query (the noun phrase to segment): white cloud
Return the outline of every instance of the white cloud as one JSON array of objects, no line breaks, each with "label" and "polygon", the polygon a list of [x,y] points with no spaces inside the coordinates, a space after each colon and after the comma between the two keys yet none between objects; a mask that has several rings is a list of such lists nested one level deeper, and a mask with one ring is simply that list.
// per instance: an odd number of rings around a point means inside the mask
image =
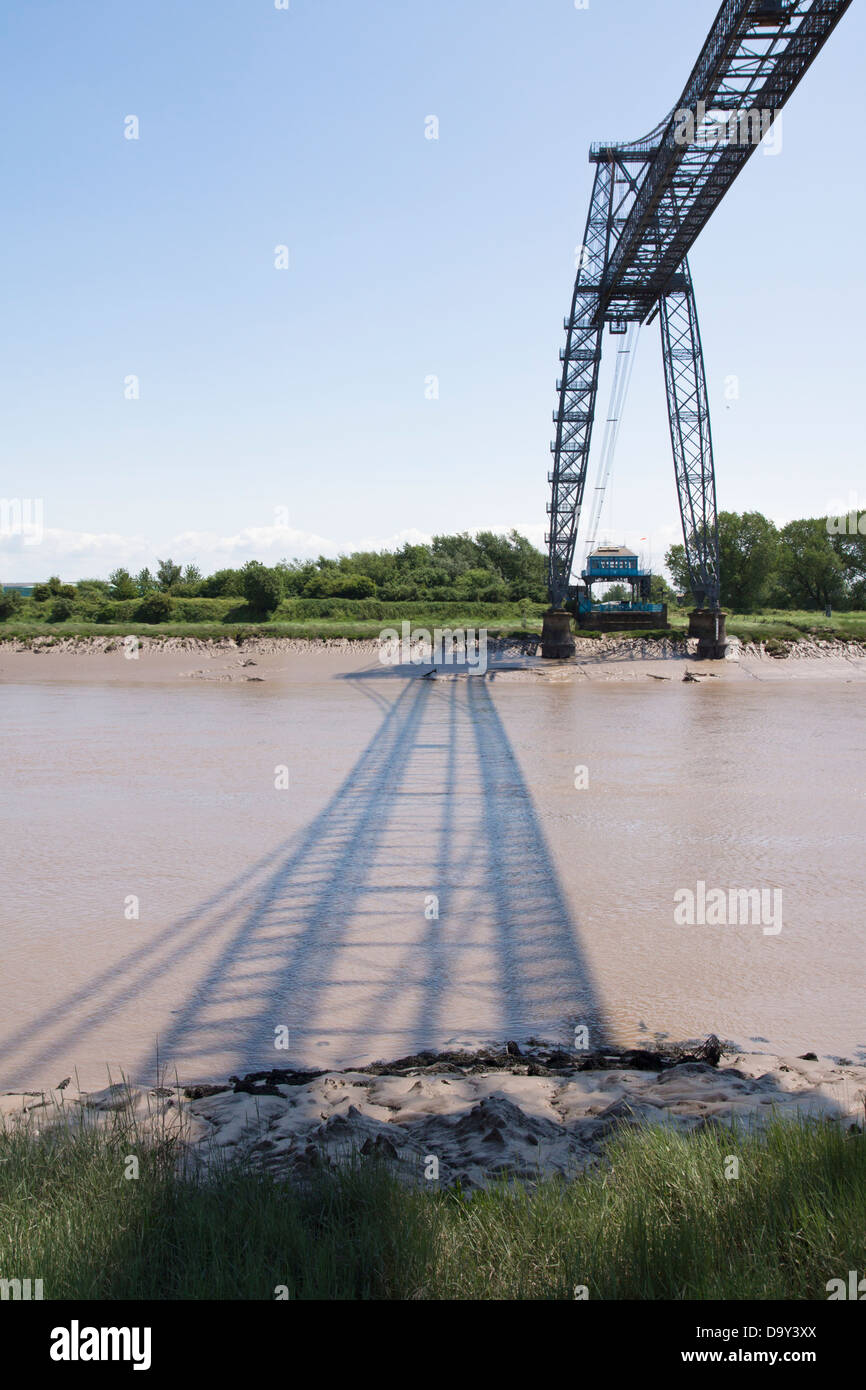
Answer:
[{"label": "white cloud", "polygon": [[102,577],[121,564],[133,570],[147,563],[152,553],[148,542],[141,536],[124,536],[118,533],[95,533],[45,528],[41,540],[35,545],[30,537],[19,535],[0,535],[0,582],[43,580],[56,573],[66,580],[88,577]]},{"label": "white cloud", "polygon": [[417,545],[429,544],[432,539],[432,533],[424,532],[414,528],[407,528],[384,538],[367,535],[360,540],[340,547],[341,552],[348,553],[353,551],[392,550],[400,549],[404,544]]},{"label": "white cloud", "polygon": [[544,523],[519,523],[509,522],[500,524],[476,526],[472,531],[472,535],[481,530],[492,531],[497,534],[508,534],[513,530],[524,536],[537,548],[543,550],[545,549],[544,538],[546,527]]},{"label": "white cloud", "polygon": [[327,538],[285,527],[247,527],[229,537],[213,532],[186,531],[158,541],[111,532],[97,533],[45,528],[41,541],[34,545],[32,536],[0,534],[0,582],[43,580],[55,572],[68,583],[83,578],[105,578],[116,568],[121,566],[135,572],[145,566],[154,567],[156,558],[170,557],[178,563],[196,563],[205,572],[225,567],[236,567],[254,558],[273,563],[284,557],[316,558],[320,554],[337,554],[338,546]]},{"label": "white cloud", "polygon": [[180,533],[166,543],[173,559],[184,562],[194,561],[201,566],[204,561],[213,560],[215,567],[237,566],[252,558],[275,561],[284,557],[315,558],[320,554],[334,554],[336,548],[334,542],[325,537],[283,526],[247,527],[230,536],[221,536],[213,532],[188,531]]},{"label": "white cloud", "polygon": [[[427,544],[432,534],[411,527],[386,536],[367,535],[341,542],[317,534],[277,525],[243,528],[231,535],[191,530],[153,541],[139,535],[126,536],[115,532],[88,532],[46,528],[39,544],[24,535],[0,535],[0,582],[39,582],[56,573],[67,583],[83,578],[106,578],[115,568],[123,567],[134,573],[146,566],[153,568],[157,558],[169,558],[183,565],[194,562],[205,574],[221,568],[237,567],[254,558],[272,564],[282,558],[316,559],[320,554],[332,556],[357,550],[395,550],[406,544]],[[510,523],[480,528],[506,533],[515,528],[538,546],[543,548],[544,525],[516,525]]]}]

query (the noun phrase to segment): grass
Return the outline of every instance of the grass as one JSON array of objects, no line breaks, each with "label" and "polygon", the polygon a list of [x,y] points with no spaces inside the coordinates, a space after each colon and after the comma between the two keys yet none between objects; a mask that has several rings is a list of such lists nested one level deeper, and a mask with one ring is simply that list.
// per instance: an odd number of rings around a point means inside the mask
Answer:
[{"label": "grass", "polygon": [[[15,1126],[0,1133],[0,1278],[42,1278],[46,1299],[273,1299],[279,1285],[294,1299],[571,1300],[578,1285],[594,1299],[827,1299],[826,1281],[866,1269],[866,1136],[823,1121],[773,1122],[762,1137],[709,1127],[688,1137],[658,1128],[621,1131],[608,1148],[609,1165],[569,1183],[547,1179],[531,1191],[502,1185],[474,1195],[400,1187],[381,1164],[360,1157],[302,1190],[272,1176],[225,1164],[209,1181],[179,1174],[175,1142],[164,1136],[148,1148],[128,1125],[118,1118],[109,1130],[50,1128],[37,1135]],[[139,1179],[124,1178],[127,1155],[139,1153]],[[730,1155],[740,1159],[739,1179],[724,1177]]]},{"label": "grass", "polygon": [[756,614],[742,614],[730,613],[727,620],[727,631],[744,641],[765,642],[769,640],[790,641],[810,640],[866,642],[866,612],[834,613],[833,618],[826,618],[823,613],[793,610],[766,610]]},{"label": "grass", "polygon": [[[742,614],[731,611],[727,614],[726,629],[729,636],[734,636],[745,642],[770,644],[770,650],[781,651],[791,644],[803,640],[859,642],[866,644],[866,612],[835,613],[829,620],[823,613],[796,610],[765,610],[758,613]],[[665,637],[675,640],[686,636],[688,625],[688,610],[669,607],[668,614],[671,631],[621,631],[603,634],[624,638],[656,638]]]},{"label": "grass", "polygon": [[[34,640],[103,637],[119,638],[131,634],[157,640],[174,637],[214,641],[268,638],[377,640],[384,629],[396,629],[399,635],[401,619],[392,617],[376,618],[337,618],[313,617],[295,621],[275,620],[256,622],[173,622],[149,624],[132,619],[115,623],[96,623],[74,618],[62,623],[12,619],[0,624],[0,640]],[[531,605],[526,609],[512,608],[506,605],[491,605],[486,611],[482,606],[436,612],[407,617],[412,630],[441,628],[486,629],[490,637],[522,634],[537,635],[542,627],[542,605]]]},{"label": "grass", "polygon": [[[350,618],[312,617],[293,621],[278,619],[261,622],[173,622],[151,625],[132,619],[123,622],[100,624],[79,619],[54,624],[26,619],[10,619],[0,625],[0,641],[100,637],[118,638],[132,633],[157,640],[175,637],[214,641],[265,638],[376,640],[385,628],[400,628],[400,618]],[[837,613],[830,620],[815,612],[787,610],[769,610],[754,614],[728,613],[727,632],[745,642],[776,643],[775,651],[799,640],[854,641],[866,644],[866,612]],[[440,605],[427,613],[408,615],[412,630],[452,627],[486,629],[490,638],[541,634],[543,605],[508,605],[470,606],[465,609]],[[688,610],[669,608],[670,630],[625,630],[601,633],[588,630],[578,635],[593,637],[612,636],[625,640],[684,639],[688,625]]]},{"label": "grass", "polygon": [[[87,637],[113,637],[117,639],[130,634],[153,640],[180,637],[217,642],[228,638],[237,642],[266,638],[289,638],[309,640],[343,639],[361,641],[376,641],[384,629],[399,627],[393,620],[368,620],[348,621],[315,619],[296,623],[275,622],[228,628],[205,624],[169,624],[151,625],[136,623],[101,625],[71,622],[60,624],[4,624],[0,629],[0,642],[8,640],[61,639]],[[412,620],[411,627],[413,632],[423,629],[430,631],[437,627],[486,629],[490,638],[515,635],[537,636],[541,631],[541,621],[525,623],[519,616],[512,621],[493,621],[477,613],[458,619],[441,620],[436,618]]]}]

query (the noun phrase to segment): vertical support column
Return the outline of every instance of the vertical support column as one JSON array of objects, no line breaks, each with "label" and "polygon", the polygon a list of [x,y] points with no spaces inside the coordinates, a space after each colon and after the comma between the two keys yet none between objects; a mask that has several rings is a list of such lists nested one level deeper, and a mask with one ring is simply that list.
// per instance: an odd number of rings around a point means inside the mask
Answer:
[{"label": "vertical support column", "polygon": [[559,404],[553,418],[557,428],[551,451],[554,455],[554,466],[548,480],[553,487],[547,509],[550,516],[548,574],[548,584],[553,612],[560,612],[567,598],[588,465],[602,347],[603,324],[596,323],[599,288],[608,257],[611,230],[615,169],[612,163],[598,163],[592,197],[571,307],[565,350],[561,352],[562,376],[558,384]]},{"label": "vertical support column", "polygon": [[567,611],[550,610],[544,615],[541,644],[542,648],[542,657],[549,659],[564,659],[574,656],[576,649],[575,641],[571,629],[571,617]]},{"label": "vertical support column", "polygon": [[660,302],[660,320],[669,420],[686,556],[692,589],[698,610],[718,611],[720,606],[720,569],[714,461],[704,364],[697,311],[687,258]]},{"label": "vertical support column", "polygon": [[697,657],[704,659],[724,659],[727,650],[726,631],[726,613],[719,610],[695,609],[689,613],[689,636],[698,638]]}]

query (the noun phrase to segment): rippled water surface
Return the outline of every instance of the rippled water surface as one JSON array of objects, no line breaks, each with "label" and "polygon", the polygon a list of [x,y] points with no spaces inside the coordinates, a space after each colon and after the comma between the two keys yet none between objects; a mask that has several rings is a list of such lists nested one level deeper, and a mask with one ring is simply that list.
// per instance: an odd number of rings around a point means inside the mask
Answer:
[{"label": "rippled water surface", "polygon": [[[269,1065],[352,1063],[448,1044],[536,1034],[568,1041],[577,1022],[618,1043],[719,1033],[744,1048],[866,1056],[864,845],[866,838],[866,725],[858,682],[552,683],[516,679],[404,680],[371,664],[368,670],[260,685],[41,683],[4,686],[0,1020],[0,1087],[54,1083],[77,1066],[82,1084],[99,1084],[106,1070],[152,1076],[156,1054],[187,1080]],[[700,881],[711,887],[780,888],[783,906],[782,932],[767,936],[760,925],[682,926],[674,922],[674,895]],[[580,767],[587,768],[589,787],[574,786]],[[288,1052],[274,1045],[288,1028]]]}]

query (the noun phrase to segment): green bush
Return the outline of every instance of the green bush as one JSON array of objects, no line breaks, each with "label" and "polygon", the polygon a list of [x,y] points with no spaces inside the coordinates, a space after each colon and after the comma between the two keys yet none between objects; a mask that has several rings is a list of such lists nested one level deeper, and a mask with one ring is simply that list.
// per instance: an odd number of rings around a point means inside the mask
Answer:
[{"label": "green bush", "polygon": [[195,598],[175,598],[172,605],[173,620],[186,623],[201,622],[211,622],[225,620],[227,613],[238,613],[238,604],[231,599]]},{"label": "green bush", "polygon": [[376,582],[368,575],[352,571],[336,570],[313,574],[303,587],[303,596],[307,598],[326,600],[331,598],[355,600],[361,600],[376,597]]},{"label": "green bush", "polygon": [[136,582],[125,568],[118,568],[110,575],[110,596],[116,600],[127,600],[135,598],[139,592]]},{"label": "green bush", "polygon": [[147,623],[163,623],[169,621],[172,615],[172,599],[166,594],[155,590],[146,595],[142,601],[136,606],[135,616],[138,620]]},{"label": "green bush", "polygon": [[17,590],[2,590],[0,593],[0,621],[5,621],[17,613],[22,608],[22,596]]},{"label": "green bush", "polygon": [[393,625],[405,620],[417,619],[440,626],[456,623],[461,626],[472,620],[476,626],[488,621],[517,618],[522,622],[541,616],[546,605],[531,603],[487,603],[450,597],[439,601],[385,601],[381,599],[352,600],[332,598],[327,599],[302,597],[283,598],[276,615],[279,620],[301,621],[315,619],[377,620]]},{"label": "green bush", "polygon": [[344,577],[334,589],[335,596],[356,600],[363,600],[374,597],[376,592],[376,584],[369,576],[361,574],[352,574]]},{"label": "green bush", "polygon": [[208,598],[243,597],[243,580],[240,570],[223,569],[203,580],[200,586],[200,597]]},{"label": "green bush", "polygon": [[252,612],[262,616],[272,613],[278,606],[282,597],[282,584],[280,576],[276,570],[268,568],[256,561],[251,561],[243,568],[243,594]]}]

